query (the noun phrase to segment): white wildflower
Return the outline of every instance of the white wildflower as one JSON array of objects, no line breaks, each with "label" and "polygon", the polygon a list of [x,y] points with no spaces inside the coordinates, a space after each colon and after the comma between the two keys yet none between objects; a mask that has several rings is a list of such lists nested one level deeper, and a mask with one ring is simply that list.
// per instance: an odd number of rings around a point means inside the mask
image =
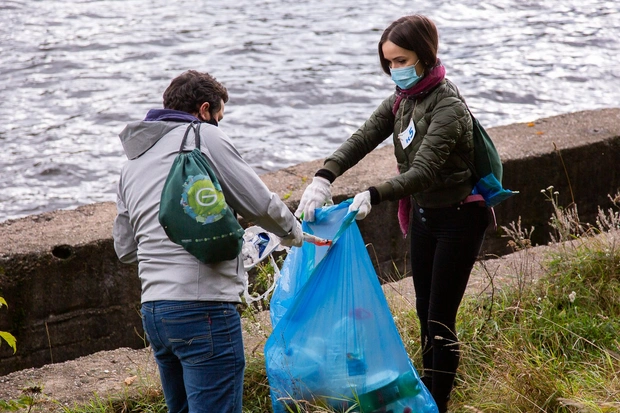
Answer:
[{"label": "white wildflower", "polygon": [[568,298],[570,302],[570,303],[574,303],[576,297],[576,293],[577,292],[573,291],[568,295]]}]

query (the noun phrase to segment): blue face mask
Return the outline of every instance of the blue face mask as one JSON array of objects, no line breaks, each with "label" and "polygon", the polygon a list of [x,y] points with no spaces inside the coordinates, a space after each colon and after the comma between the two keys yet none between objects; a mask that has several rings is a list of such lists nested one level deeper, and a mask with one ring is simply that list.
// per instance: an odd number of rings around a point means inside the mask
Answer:
[{"label": "blue face mask", "polygon": [[413,65],[395,69],[390,69],[392,79],[397,86],[402,89],[408,89],[415,85],[423,76],[417,75],[415,68],[419,60]]}]

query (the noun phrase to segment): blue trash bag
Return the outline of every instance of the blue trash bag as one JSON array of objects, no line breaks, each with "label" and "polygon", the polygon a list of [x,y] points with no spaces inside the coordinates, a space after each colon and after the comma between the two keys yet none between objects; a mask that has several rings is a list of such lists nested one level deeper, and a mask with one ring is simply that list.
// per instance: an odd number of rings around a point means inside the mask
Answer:
[{"label": "blue trash bag", "polygon": [[438,413],[438,409],[430,393],[423,384],[406,351],[393,319],[382,289],[355,220],[355,213],[348,213],[344,218],[325,257],[318,263],[308,280],[299,292],[288,310],[277,324],[265,345],[266,368],[274,413],[297,411],[296,407],[308,403],[338,412]]},{"label": "blue trash bag", "polygon": [[[280,271],[280,277],[276,283],[270,302],[270,316],[272,327],[275,327],[293,303],[295,297],[306,282],[317,264],[325,256],[328,246],[319,246],[305,241],[302,247],[292,247],[287,255]],[[302,221],[302,227],[303,231],[321,238],[332,240],[335,236],[344,218],[348,212],[348,207],[353,200],[348,200],[336,205],[316,209],[314,222]]]}]

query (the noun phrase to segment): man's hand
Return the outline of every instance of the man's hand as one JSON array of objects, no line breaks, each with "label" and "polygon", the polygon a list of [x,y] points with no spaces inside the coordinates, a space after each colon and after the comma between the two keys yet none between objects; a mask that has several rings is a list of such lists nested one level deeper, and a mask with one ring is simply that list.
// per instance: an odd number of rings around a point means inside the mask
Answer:
[{"label": "man's hand", "polygon": [[303,233],[301,223],[295,220],[295,224],[291,232],[286,236],[281,238],[281,245],[289,247],[301,247],[303,243]]}]

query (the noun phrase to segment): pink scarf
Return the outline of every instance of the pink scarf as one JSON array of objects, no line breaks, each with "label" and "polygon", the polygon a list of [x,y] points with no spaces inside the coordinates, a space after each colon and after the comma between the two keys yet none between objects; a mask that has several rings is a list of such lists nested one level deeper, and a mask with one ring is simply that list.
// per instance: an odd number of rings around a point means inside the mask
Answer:
[{"label": "pink scarf", "polygon": [[437,63],[430,71],[430,72],[426,75],[416,84],[412,88],[404,90],[396,87],[397,98],[392,109],[394,115],[396,114],[403,98],[412,99],[416,99],[424,96],[436,87],[445,77],[445,68],[438,59]]},{"label": "pink scarf", "polygon": [[[445,68],[438,59],[437,63],[423,79],[409,89],[403,90],[397,87],[396,90],[397,97],[392,110],[395,116],[403,98],[412,99],[417,99],[424,96],[434,89],[445,77]],[[411,201],[411,197],[408,196],[399,200],[398,209],[398,217],[399,225],[404,238],[406,237],[409,229],[410,211],[412,206]]]},{"label": "pink scarf", "polygon": [[408,196],[400,199],[398,205],[398,219],[400,228],[404,238],[406,238],[408,231],[409,227],[411,204],[411,198],[412,197]]}]

